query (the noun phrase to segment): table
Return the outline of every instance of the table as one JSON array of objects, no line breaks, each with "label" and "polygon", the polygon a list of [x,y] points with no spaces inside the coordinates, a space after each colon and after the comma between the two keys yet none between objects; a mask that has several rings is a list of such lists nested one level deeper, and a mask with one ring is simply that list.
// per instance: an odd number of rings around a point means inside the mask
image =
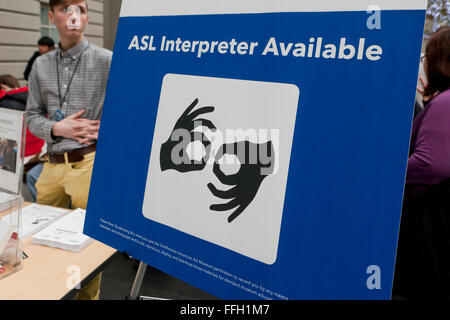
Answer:
[{"label": "table", "polygon": [[[41,245],[32,244],[31,236],[23,241],[23,251],[29,256],[22,261],[23,269],[1,280],[0,281],[0,300],[49,300],[66,299],[72,296],[75,292],[73,286],[78,278],[81,282],[81,287],[89,282],[93,277],[104,269],[117,253],[116,250],[95,240],[86,247],[80,252],[73,252]],[[30,203],[25,203],[24,206],[28,205]]]}]

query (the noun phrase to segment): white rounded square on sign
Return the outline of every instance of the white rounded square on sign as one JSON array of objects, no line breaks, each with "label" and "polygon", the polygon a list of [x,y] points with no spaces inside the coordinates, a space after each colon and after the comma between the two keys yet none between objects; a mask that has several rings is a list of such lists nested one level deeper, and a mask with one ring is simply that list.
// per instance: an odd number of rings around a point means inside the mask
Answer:
[{"label": "white rounded square on sign", "polygon": [[[276,261],[290,158],[300,92],[296,85],[290,84],[172,74],[167,74],[163,80],[152,146],[143,206],[143,215],[147,218],[193,236],[215,244],[266,264],[272,264]],[[187,143],[181,143],[185,137],[195,139]]]}]

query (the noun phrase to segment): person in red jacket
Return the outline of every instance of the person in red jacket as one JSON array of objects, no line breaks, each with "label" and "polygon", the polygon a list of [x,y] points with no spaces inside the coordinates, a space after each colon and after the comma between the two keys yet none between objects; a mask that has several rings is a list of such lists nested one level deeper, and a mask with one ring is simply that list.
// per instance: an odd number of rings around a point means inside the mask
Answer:
[{"label": "person in red jacket", "polygon": [[[14,110],[25,111],[28,94],[28,87],[24,87],[20,88],[20,86],[17,80],[14,76],[10,75],[0,75],[0,107]],[[44,140],[40,139],[35,136],[27,129],[26,133],[25,152],[24,156],[26,157],[40,153],[44,144]]]}]

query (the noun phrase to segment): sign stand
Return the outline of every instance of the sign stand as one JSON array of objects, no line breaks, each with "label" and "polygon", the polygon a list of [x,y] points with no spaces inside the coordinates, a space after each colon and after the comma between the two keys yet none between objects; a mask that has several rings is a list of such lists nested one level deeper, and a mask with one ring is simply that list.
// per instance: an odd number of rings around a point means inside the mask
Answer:
[{"label": "sign stand", "polygon": [[129,295],[130,300],[141,300],[141,297],[137,297],[140,291],[145,273],[148,265],[144,262],[140,262],[139,267],[131,290],[130,297]]},{"label": "sign stand", "polygon": [[143,296],[139,296],[139,294],[142,284],[148,265],[144,262],[140,262],[138,270],[134,281],[133,284],[130,295],[127,299],[128,300],[169,300],[167,299],[159,298],[155,297]]}]

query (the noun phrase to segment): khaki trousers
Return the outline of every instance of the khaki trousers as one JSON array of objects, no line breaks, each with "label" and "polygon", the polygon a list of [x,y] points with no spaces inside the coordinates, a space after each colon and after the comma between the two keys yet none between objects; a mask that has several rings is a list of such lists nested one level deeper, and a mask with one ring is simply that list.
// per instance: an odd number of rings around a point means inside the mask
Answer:
[{"label": "khaki trousers", "polygon": [[[37,203],[47,205],[64,208],[68,208],[71,203],[71,209],[81,208],[86,209],[95,155],[95,151],[84,156],[82,161],[74,163],[68,163],[66,154],[66,163],[58,164],[45,163],[42,171],[36,184],[37,194]],[[100,291],[101,273],[99,274],[85,286],[81,290],[77,295],[77,299],[82,300],[98,300]]]},{"label": "khaki trousers", "polygon": [[39,178],[36,184],[37,194],[37,203],[64,208],[68,208],[70,203],[73,209],[80,208],[86,209],[92,172],[95,156],[95,151],[84,156],[82,161],[74,163],[68,163],[66,158],[66,163],[58,164],[45,163]]}]

